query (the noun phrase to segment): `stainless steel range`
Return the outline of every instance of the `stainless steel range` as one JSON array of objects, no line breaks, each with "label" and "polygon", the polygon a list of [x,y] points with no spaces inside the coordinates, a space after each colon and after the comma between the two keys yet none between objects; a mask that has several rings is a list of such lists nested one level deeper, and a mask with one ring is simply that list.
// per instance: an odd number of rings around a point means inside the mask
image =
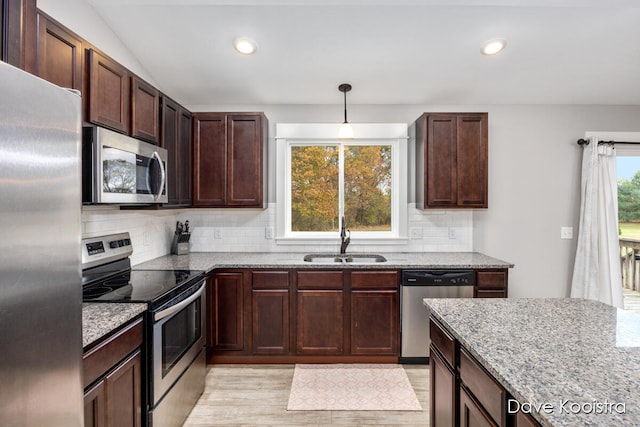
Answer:
[{"label": "stainless steel range", "polygon": [[206,311],[204,270],[132,270],[129,257],[133,251],[129,233],[121,233],[82,240],[83,302],[116,302],[120,303],[135,302],[148,304],[146,315],[145,358],[143,402],[147,402],[142,424],[155,427],[180,427],[204,390],[205,374],[205,327]]}]

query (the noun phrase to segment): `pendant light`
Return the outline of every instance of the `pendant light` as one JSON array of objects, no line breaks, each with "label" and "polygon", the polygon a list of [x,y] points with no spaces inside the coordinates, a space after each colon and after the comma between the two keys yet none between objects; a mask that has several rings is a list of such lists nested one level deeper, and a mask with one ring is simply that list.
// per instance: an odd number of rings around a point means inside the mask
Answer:
[{"label": "pendant light", "polygon": [[352,89],[352,85],[345,83],[339,85],[338,90],[344,93],[344,121],[341,125],[339,131],[339,139],[353,139],[354,135],[353,127],[351,125],[347,120],[346,94],[348,92]]}]

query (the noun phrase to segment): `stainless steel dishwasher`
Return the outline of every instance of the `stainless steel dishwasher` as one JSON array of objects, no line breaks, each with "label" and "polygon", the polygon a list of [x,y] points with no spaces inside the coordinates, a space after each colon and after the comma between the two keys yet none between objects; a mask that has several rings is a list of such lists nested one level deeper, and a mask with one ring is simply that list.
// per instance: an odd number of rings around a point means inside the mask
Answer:
[{"label": "stainless steel dishwasher", "polygon": [[428,310],[423,304],[423,298],[472,298],[475,281],[475,274],[473,270],[403,270],[401,284],[401,352],[400,363],[428,363],[430,339],[429,334],[429,315]]}]

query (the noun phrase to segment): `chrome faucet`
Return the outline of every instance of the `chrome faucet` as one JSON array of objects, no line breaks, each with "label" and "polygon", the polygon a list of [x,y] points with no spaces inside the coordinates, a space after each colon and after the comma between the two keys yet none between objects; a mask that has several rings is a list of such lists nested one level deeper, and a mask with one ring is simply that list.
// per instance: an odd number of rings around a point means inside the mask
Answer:
[{"label": "chrome faucet", "polygon": [[[340,235],[341,239],[340,254],[344,254],[346,253],[346,249],[350,242],[350,230],[346,230],[345,218],[343,215],[342,219],[341,230]],[[348,231],[348,235],[347,237],[347,233]]]}]

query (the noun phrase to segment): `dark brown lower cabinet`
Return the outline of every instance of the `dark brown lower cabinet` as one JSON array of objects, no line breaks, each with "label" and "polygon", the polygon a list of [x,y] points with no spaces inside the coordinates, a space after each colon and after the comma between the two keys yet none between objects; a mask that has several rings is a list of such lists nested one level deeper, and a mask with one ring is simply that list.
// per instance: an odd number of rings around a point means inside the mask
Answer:
[{"label": "dark brown lower cabinet", "polygon": [[105,340],[87,352],[83,357],[83,364],[85,388],[84,405],[84,414],[85,426],[92,427],[102,426],[109,427],[140,427],[142,423],[142,410],[141,389],[142,371],[141,348],[143,341],[142,319],[140,319]]},{"label": "dark brown lower cabinet", "polygon": [[460,389],[460,426],[469,427],[497,427],[497,425],[485,412],[482,408],[466,391],[462,386]]},{"label": "dark brown lower cabinet", "polygon": [[105,382],[104,379],[84,393],[84,423],[85,427],[102,427],[106,426],[106,415],[105,408],[106,404],[105,389]]},{"label": "dark brown lower cabinet", "polygon": [[297,314],[296,319],[297,341],[297,354],[322,355],[342,355],[344,350],[344,312],[343,308],[344,292],[340,290],[297,290]]},{"label": "dark brown lower cabinet", "polygon": [[522,412],[518,412],[516,415],[515,420],[515,427],[540,427],[540,424],[528,414]]},{"label": "dark brown lower cabinet", "polygon": [[209,323],[208,334],[208,363],[326,363],[346,362],[396,363],[399,351],[399,270],[379,270],[375,271],[300,269],[285,270],[269,269],[230,269],[214,271],[208,290]]},{"label": "dark brown lower cabinet", "polygon": [[457,382],[455,372],[442,357],[439,353],[431,348],[430,353],[430,367],[431,395],[430,426],[435,427],[452,427],[456,426],[456,410],[457,406],[456,401]]},{"label": "dark brown lower cabinet", "polygon": [[223,272],[214,274],[212,284],[213,282],[212,294],[209,299],[210,311],[212,318],[212,323],[210,333],[210,345],[213,350],[227,350],[240,351],[244,350],[244,277],[243,272]]},{"label": "dark brown lower cabinet", "polygon": [[390,355],[397,354],[398,328],[398,292],[394,290],[382,290],[378,291],[368,290],[353,290],[351,294],[351,354],[357,355],[376,354],[385,354]]},{"label": "dark brown lower cabinet", "polygon": [[266,290],[254,289],[252,292],[252,318],[253,354],[279,354],[284,355],[288,354],[290,349],[289,344],[290,340],[289,325],[289,290]]}]

